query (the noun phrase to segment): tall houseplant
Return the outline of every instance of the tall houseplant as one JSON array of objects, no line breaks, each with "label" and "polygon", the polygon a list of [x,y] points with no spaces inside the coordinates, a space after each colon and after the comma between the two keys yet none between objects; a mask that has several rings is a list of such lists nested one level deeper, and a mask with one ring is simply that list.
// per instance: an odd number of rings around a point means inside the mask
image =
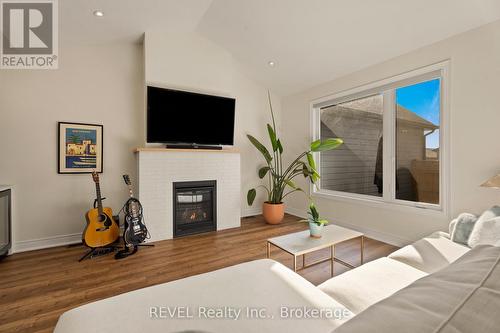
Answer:
[{"label": "tall houseplant", "polygon": [[[272,123],[267,125],[267,129],[272,149],[270,151],[252,135],[247,135],[248,139],[263,156],[266,164],[258,169],[258,175],[260,179],[268,177],[268,184],[257,186],[264,188],[267,193],[267,200],[263,205],[263,214],[267,223],[272,224],[277,224],[282,221],[284,214],[284,208],[283,199],[290,194],[299,191],[306,193],[294,183],[294,178],[301,175],[306,178],[310,179],[312,183],[316,183],[320,176],[316,168],[315,162],[312,153],[326,151],[334,149],[341,145],[344,142],[338,138],[331,138],[324,140],[317,140],[311,143],[309,149],[303,152],[299,155],[288,165],[284,165],[282,157],[284,150],[282,143],[277,134],[275,120],[271,100],[269,92],[268,94]],[[248,205],[252,205],[256,196],[256,188],[251,188],[247,194],[247,199]]]}]

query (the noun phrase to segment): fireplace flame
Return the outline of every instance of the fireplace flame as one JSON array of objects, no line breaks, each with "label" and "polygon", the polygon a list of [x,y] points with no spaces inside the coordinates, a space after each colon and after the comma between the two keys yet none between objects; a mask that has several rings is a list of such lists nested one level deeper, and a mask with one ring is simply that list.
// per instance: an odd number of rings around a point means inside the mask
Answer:
[{"label": "fireplace flame", "polygon": [[200,209],[196,209],[198,210],[187,210],[183,212],[182,217],[185,221],[190,221],[192,222],[201,220],[205,220],[207,219],[209,215],[207,212]]}]

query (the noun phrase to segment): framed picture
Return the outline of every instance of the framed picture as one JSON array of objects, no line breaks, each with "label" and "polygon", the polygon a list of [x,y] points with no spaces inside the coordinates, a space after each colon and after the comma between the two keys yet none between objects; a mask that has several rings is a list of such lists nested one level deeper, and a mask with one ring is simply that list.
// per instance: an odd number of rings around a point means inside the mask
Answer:
[{"label": "framed picture", "polygon": [[58,122],[58,174],[75,174],[90,173],[94,171],[102,173],[103,169],[103,126],[101,125],[76,123]]}]

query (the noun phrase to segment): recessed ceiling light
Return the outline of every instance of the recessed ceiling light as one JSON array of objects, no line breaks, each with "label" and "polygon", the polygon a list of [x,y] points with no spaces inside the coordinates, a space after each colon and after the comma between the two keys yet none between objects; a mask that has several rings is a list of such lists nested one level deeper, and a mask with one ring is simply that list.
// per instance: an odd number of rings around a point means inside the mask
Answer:
[{"label": "recessed ceiling light", "polygon": [[104,16],[104,12],[100,10],[95,10],[93,13],[94,15],[98,17],[102,17]]},{"label": "recessed ceiling light", "polygon": [[277,64],[273,61],[269,61],[268,64],[270,67],[273,67]]}]

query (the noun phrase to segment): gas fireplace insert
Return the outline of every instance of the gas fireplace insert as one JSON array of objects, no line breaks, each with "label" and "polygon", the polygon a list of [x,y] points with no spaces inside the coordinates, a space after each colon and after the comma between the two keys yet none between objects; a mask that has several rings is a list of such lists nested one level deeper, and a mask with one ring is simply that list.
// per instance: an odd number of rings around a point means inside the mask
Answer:
[{"label": "gas fireplace insert", "polygon": [[216,180],[208,180],[205,181],[173,182],[173,215],[174,237],[178,237],[212,231],[216,231],[216,219],[217,215],[216,208]]}]

